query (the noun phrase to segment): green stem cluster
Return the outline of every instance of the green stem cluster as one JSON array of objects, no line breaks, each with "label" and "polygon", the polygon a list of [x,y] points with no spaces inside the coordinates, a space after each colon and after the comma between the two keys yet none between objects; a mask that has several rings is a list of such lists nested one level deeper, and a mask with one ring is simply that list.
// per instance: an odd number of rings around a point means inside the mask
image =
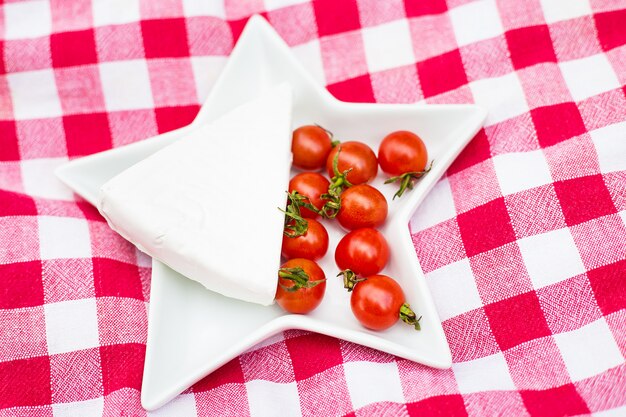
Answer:
[{"label": "green stem cluster", "polygon": [[422,317],[421,316],[418,318],[415,313],[410,307],[409,303],[404,303],[400,309],[400,319],[404,322],[410,325],[414,326],[415,330],[421,330],[420,321]]},{"label": "green stem cluster", "polygon": [[286,210],[278,209],[285,214],[284,229],[284,235],[288,237],[293,238],[304,235],[308,230],[308,221],[301,216],[301,208],[304,207],[317,212],[317,209],[309,202],[307,198],[296,191],[290,192],[292,193],[287,192],[288,202]]},{"label": "green stem cluster", "polygon": [[330,181],[328,192],[321,195],[322,199],[326,200],[325,205],[318,211],[324,218],[332,219],[336,217],[341,206],[341,201],[340,196],[344,189],[351,187],[353,184],[350,183],[347,178],[348,173],[352,170],[351,168],[343,172],[339,172],[338,165],[339,155],[341,151],[341,148],[339,148],[333,159],[333,176]]},{"label": "green stem cluster", "polygon": [[343,276],[343,281],[344,287],[348,292],[352,292],[355,285],[359,282],[365,281],[367,278],[359,278],[351,269],[347,269],[340,272],[336,277]]},{"label": "green stem cluster", "polygon": [[278,273],[280,278],[292,281],[295,284],[290,287],[281,284],[281,287],[286,291],[290,292],[294,292],[300,289],[305,288],[312,288],[325,281],[325,279],[314,281],[310,281],[310,278],[303,268],[299,267],[294,268],[280,268]]},{"label": "green stem cluster", "polygon": [[385,181],[385,184],[400,182],[400,186],[399,190],[395,193],[393,199],[397,197],[401,197],[406,190],[412,190],[414,186],[416,180],[422,177],[431,170],[434,161],[431,162],[428,168],[422,171],[408,172],[398,176],[392,177]]}]

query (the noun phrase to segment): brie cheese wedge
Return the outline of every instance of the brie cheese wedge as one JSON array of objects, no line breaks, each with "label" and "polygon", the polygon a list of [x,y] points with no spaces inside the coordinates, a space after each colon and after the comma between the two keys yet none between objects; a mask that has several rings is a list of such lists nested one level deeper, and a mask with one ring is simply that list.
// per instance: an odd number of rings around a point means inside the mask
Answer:
[{"label": "brie cheese wedge", "polygon": [[112,228],[143,251],[185,276],[200,283],[210,290],[241,300],[267,305],[273,302],[277,285],[284,216],[277,208],[285,207],[291,161],[291,124],[292,92],[289,84],[283,84],[230,112],[208,125],[203,126],[124,171],[101,187],[97,206]]}]

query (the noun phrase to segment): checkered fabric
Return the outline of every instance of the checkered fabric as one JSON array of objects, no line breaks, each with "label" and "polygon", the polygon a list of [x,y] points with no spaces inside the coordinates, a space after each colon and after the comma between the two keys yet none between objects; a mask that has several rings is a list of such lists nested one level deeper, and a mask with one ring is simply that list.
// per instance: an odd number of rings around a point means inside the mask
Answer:
[{"label": "checkered fabric", "polygon": [[[206,416],[333,415],[506,416],[626,416],[626,3],[622,0],[343,0],[232,0],[220,1],[171,0],[3,0],[0,17],[0,416]],[[311,333],[290,330],[231,361],[153,414],[143,411],[139,399],[146,338],[150,275],[149,260],[109,229],[95,209],[74,195],[54,178],[52,170],[67,160],[140,140],[185,125],[193,119],[250,15],[259,12],[266,17],[312,74],[340,100],[374,102],[478,103],[490,109],[486,124],[413,216],[410,231],[451,348],[454,364],[450,370],[436,370],[350,343]]]}]

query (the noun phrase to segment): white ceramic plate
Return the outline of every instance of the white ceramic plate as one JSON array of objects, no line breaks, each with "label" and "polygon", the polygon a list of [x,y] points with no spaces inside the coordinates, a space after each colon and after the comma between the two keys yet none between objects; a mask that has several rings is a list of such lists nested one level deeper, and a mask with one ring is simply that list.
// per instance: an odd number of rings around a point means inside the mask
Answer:
[{"label": "white ceramic plate", "polygon": [[388,199],[390,208],[388,220],[381,230],[389,242],[392,256],[383,273],[395,277],[401,284],[411,305],[422,318],[422,332],[400,323],[385,332],[374,332],[361,327],[351,314],[348,295],[343,288],[334,259],[334,249],[342,234],[335,225],[329,225],[330,247],[327,255],[320,263],[328,278],[326,297],[318,309],[306,316],[285,314],[278,306],[265,307],[228,298],[204,289],[201,285],[187,279],[155,260],[153,264],[147,347],[142,389],[142,405],[149,410],[160,407],[191,385],[241,353],[275,334],[287,329],[303,329],[318,332],[370,347],[437,368],[451,367],[451,354],[416,255],[408,228],[409,217],[457,155],[482,126],[486,112],[475,105],[401,105],[359,104],[339,102],[314,80],[292,55],[287,46],[262,17],[254,16],[248,23],[226,66],[194,122],[188,126],[145,141],[75,160],[57,170],[58,177],[93,204],[99,188],[104,182],[131,165],[201,125],[207,123],[257,95],[267,87],[287,80],[294,88],[293,127],[316,122],[332,131],[339,140],[361,140],[376,150],[381,139],[393,130],[412,130],[423,138],[434,161],[432,171],[422,179],[414,190],[393,201],[394,186],[384,185],[382,173],[373,183]]}]

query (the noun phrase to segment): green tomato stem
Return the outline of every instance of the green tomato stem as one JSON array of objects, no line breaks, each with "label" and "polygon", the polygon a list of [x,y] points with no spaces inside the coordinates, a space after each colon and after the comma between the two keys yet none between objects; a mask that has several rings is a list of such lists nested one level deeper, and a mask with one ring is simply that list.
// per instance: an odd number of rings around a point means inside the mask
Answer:
[{"label": "green tomato stem", "polygon": [[306,197],[300,194],[296,191],[290,192],[292,193],[287,192],[288,200],[287,209],[283,210],[279,208],[279,210],[285,214],[284,229],[284,235],[290,238],[294,238],[300,236],[305,235],[308,230],[308,221],[301,216],[300,208],[304,207],[317,213],[321,212],[311,204]]},{"label": "green tomato stem", "polygon": [[410,307],[409,303],[405,303],[400,307],[399,317],[402,321],[410,325],[414,326],[415,330],[421,330],[420,322],[421,316],[418,319],[415,313]]},{"label": "green tomato stem", "polygon": [[434,161],[431,161],[429,167],[423,171],[407,172],[403,174],[398,176],[392,177],[385,181],[385,184],[388,184],[400,181],[400,186],[399,190],[395,193],[393,199],[397,197],[401,197],[406,190],[412,190],[414,186],[415,181],[422,177],[431,170]]},{"label": "green tomato stem", "polygon": [[330,184],[327,193],[321,195],[321,198],[327,200],[323,207],[319,212],[324,218],[332,219],[336,217],[341,206],[341,201],[340,196],[344,189],[353,186],[347,178],[348,173],[352,170],[352,168],[348,169],[341,173],[338,168],[338,161],[341,148],[339,148],[333,159],[333,172],[334,174],[330,181]]},{"label": "green tomato stem", "polygon": [[279,277],[288,280],[292,281],[294,285],[290,287],[281,284],[281,287],[285,290],[289,292],[294,292],[300,289],[305,288],[312,288],[316,286],[325,281],[325,279],[314,281],[310,281],[310,278],[303,268],[299,267],[294,268],[280,268],[278,273]]},{"label": "green tomato stem", "polygon": [[366,278],[359,278],[351,269],[347,269],[340,272],[336,277],[343,276],[343,281],[344,287],[348,292],[352,292],[355,286],[359,282],[366,281]]}]

